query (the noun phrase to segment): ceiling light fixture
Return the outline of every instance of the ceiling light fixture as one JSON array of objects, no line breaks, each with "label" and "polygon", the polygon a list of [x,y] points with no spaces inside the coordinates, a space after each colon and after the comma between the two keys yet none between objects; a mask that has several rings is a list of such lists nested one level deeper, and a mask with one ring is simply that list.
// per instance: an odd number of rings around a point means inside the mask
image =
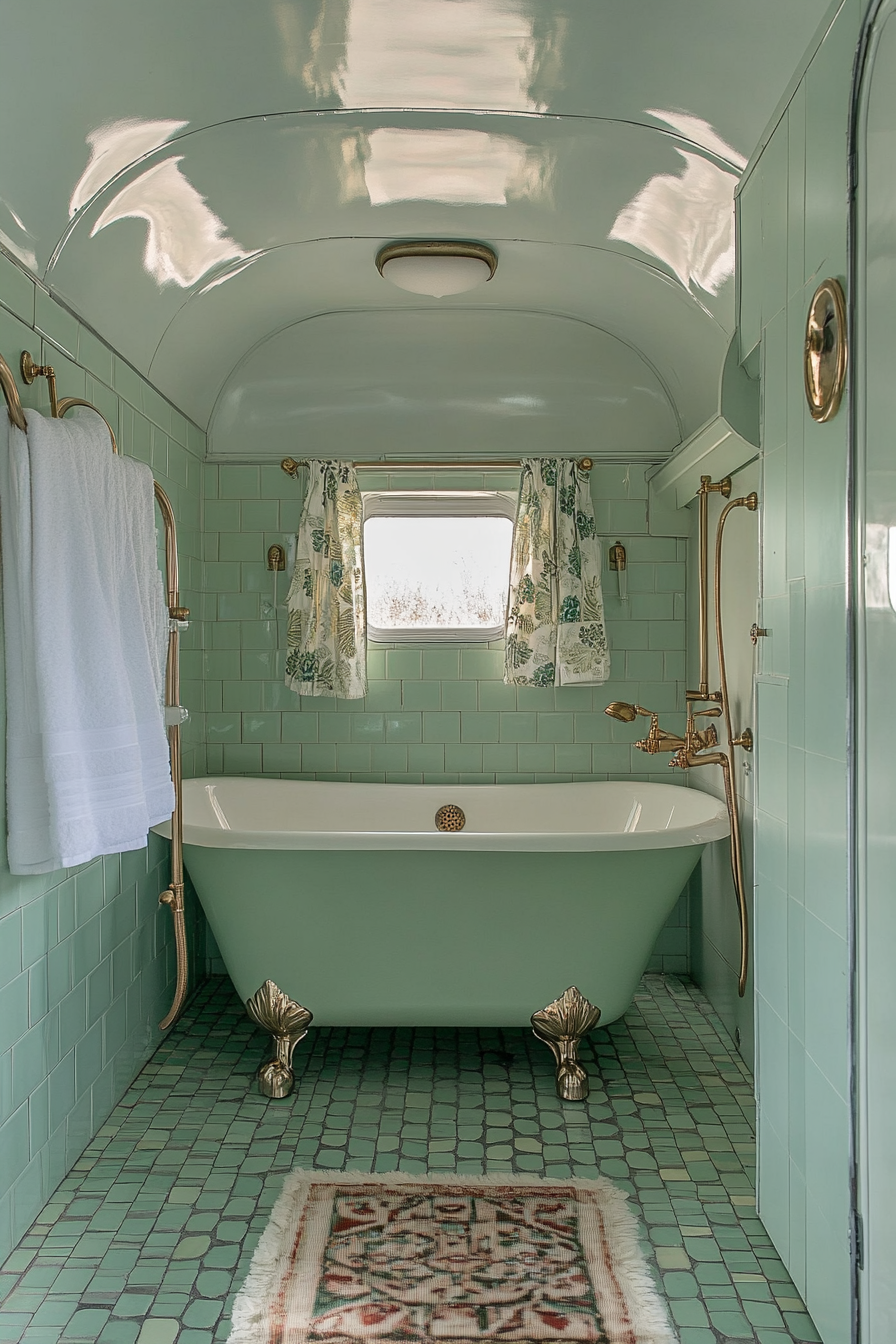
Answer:
[{"label": "ceiling light fixture", "polygon": [[497,267],[497,255],[493,249],[483,244],[466,242],[426,240],[388,244],[379,251],[376,260],[377,269],[383,277],[404,290],[437,298],[470,290],[492,278]]}]

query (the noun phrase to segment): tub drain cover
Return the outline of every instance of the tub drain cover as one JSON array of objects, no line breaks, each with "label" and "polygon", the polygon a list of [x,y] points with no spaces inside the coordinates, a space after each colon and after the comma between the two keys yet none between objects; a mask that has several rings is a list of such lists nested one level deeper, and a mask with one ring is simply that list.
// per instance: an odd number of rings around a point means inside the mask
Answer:
[{"label": "tub drain cover", "polygon": [[435,813],[435,825],[441,831],[459,831],[464,828],[466,819],[463,810],[455,805],[444,805]]}]

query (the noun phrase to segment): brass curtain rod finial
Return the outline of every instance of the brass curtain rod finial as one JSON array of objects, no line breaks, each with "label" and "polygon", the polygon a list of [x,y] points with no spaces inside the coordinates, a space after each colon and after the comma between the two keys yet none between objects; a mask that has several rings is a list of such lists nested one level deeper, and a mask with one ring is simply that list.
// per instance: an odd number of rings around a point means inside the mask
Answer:
[{"label": "brass curtain rod finial", "polygon": [[300,464],[290,457],[286,457],[281,462],[281,469],[287,474],[295,479],[298,475]]}]

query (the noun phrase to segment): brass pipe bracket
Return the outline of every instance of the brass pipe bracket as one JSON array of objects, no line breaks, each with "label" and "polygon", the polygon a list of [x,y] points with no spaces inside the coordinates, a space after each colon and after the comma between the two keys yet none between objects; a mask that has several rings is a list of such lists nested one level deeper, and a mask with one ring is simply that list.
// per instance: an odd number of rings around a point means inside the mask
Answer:
[{"label": "brass pipe bracket", "polygon": [[557,1094],[563,1101],[582,1101],[588,1096],[590,1088],[588,1077],[578,1058],[578,1051],[582,1038],[597,1025],[601,1012],[582,995],[575,986],[570,986],[562,996],[531,1016],[531,1023],[534,1035],[550,1048],[556,1061],[556,1082]]},{"label": "brass pipe bracket", "polygon": [[22,377],[26,384],[31,385],[37,377],[44,377],[47,379],[52,418],[58,418],[59,414],[55,370],[53,366],[36,364],[29,351],[25,350],[21,352],[20,369]]},{"label": "brass pipe bracket", "polygon": [[269,978],[246,1003],[247,1012],[251,1019],[273,1036],[275,1056],[259,1068],[257,1076],[260,1093],[264,1096],[277,1099],[286,1097],[293,1091],[295,1079],[292,1062],[295,1047],[306,1035],[313,1016],[311,1012],[291,999]]}]

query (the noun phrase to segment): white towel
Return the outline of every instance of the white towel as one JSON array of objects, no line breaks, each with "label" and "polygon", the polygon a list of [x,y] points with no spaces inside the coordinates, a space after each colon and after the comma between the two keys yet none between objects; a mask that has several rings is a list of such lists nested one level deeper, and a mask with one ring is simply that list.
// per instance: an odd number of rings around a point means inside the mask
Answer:
[{"label": "white towel", "polygon": [[168,615],[157,558],[152,474],[144,464],[112,453],[107,428],[92,416],[65,423],[27,411],[28,435],[9,425],[9,452],[0,452],[0,491],[7,702],[7,810],[9,867],[14,874],[42,873],[80,864],[98,855],[142,848],[149,828],[173,813],[174,799],[162,705]]}]

